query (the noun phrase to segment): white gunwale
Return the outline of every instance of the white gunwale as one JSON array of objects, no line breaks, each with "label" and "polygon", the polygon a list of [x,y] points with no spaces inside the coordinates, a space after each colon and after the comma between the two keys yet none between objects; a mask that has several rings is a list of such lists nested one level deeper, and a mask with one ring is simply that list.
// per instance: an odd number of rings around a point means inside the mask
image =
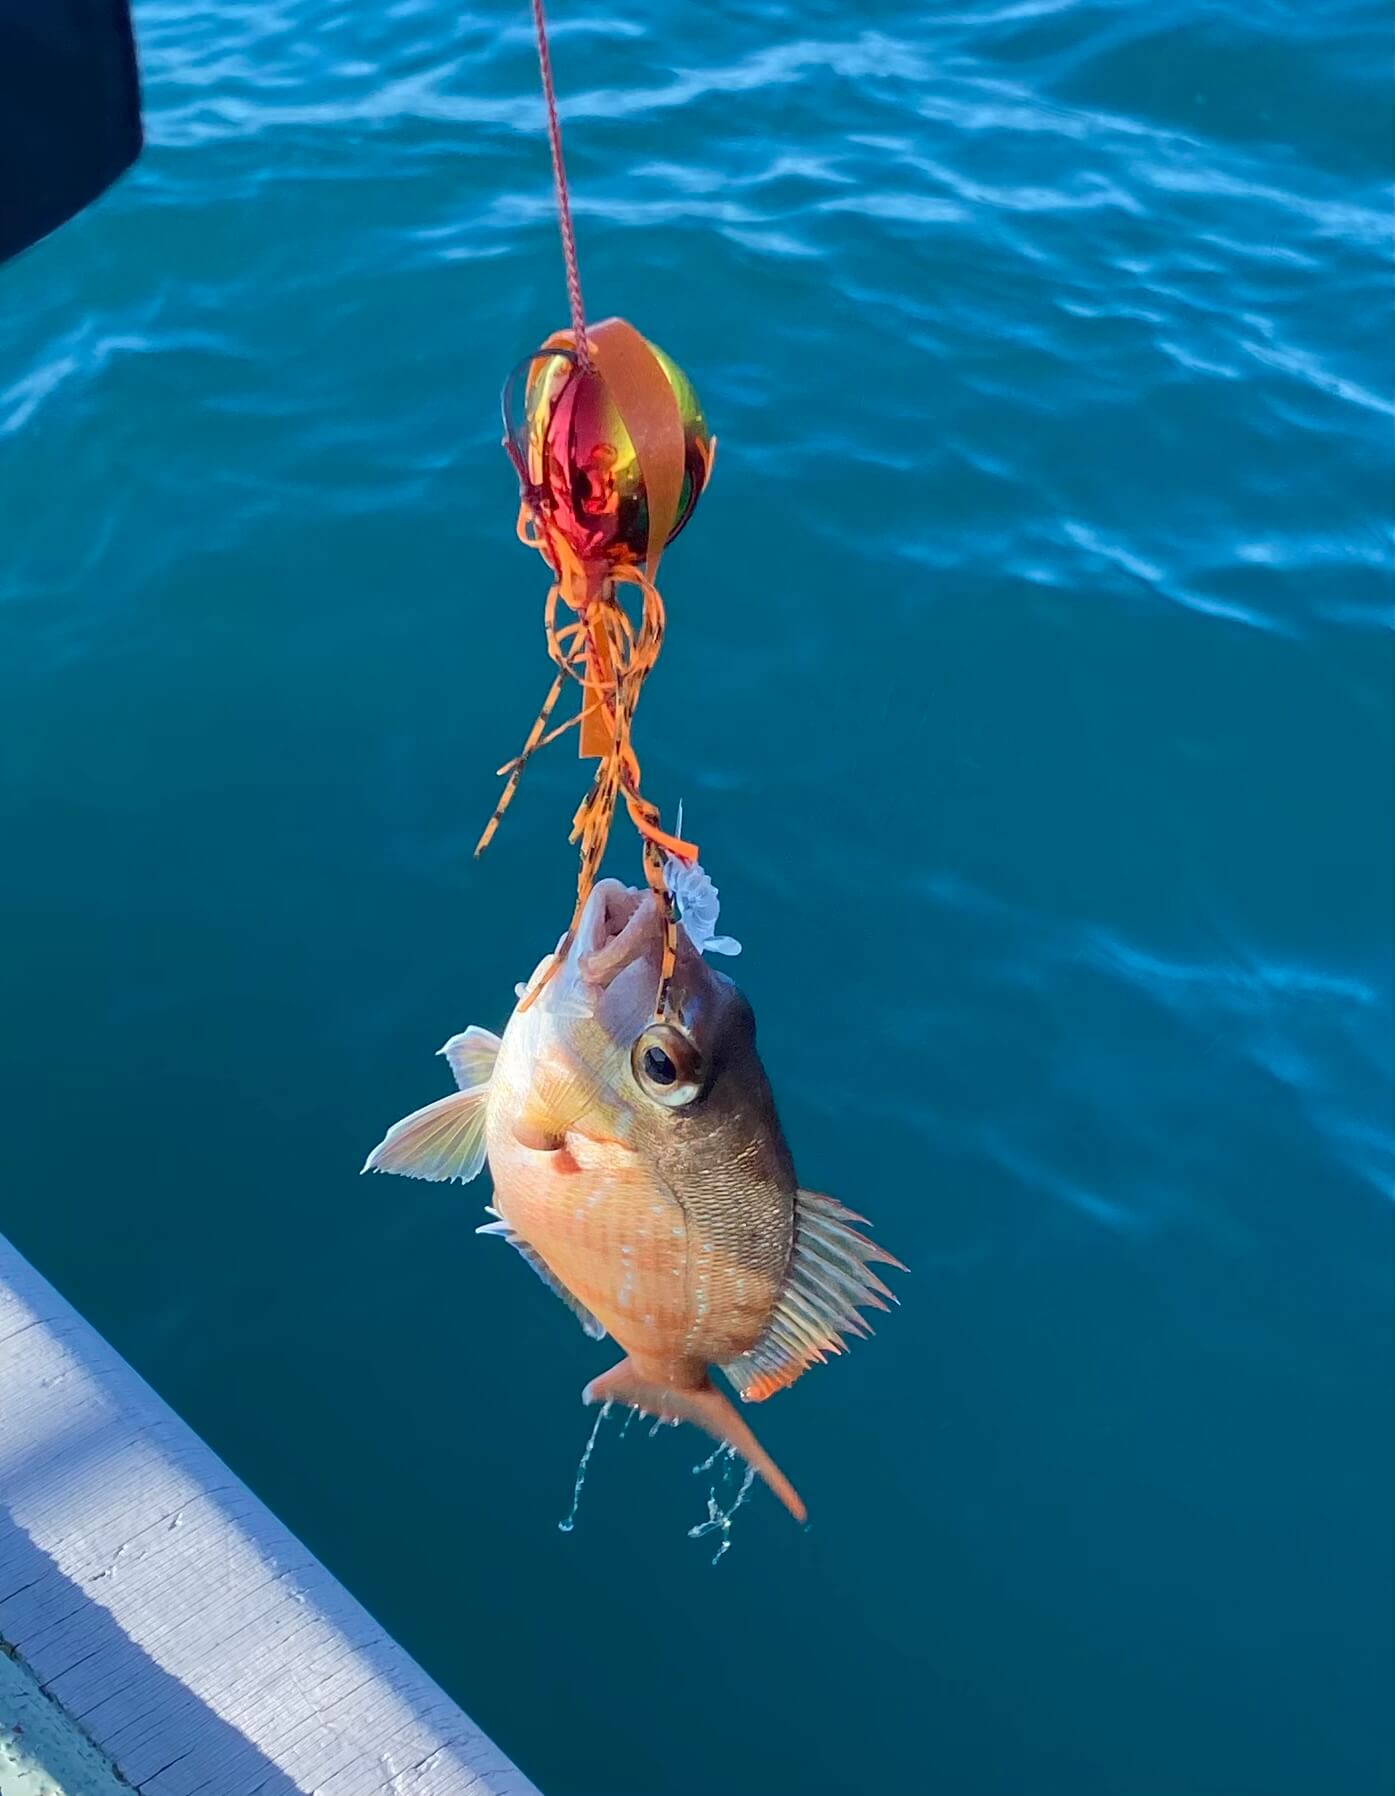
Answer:
[{"label": "white gunwale", "polygon": [[47,1693],[143,1796],[538,1796],[534,1786],[55,1290],[0,1235],[0,1631]]}]

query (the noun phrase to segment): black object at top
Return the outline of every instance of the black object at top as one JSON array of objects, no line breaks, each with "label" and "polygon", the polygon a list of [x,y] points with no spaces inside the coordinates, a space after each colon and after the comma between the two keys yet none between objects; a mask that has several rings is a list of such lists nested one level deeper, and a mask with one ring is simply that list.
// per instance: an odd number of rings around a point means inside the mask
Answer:
[{"label": "black object at top", "polygon": [[142,145],[139,84],[128,0],[0,0],[0,265],[86,208],[134,161]]}]

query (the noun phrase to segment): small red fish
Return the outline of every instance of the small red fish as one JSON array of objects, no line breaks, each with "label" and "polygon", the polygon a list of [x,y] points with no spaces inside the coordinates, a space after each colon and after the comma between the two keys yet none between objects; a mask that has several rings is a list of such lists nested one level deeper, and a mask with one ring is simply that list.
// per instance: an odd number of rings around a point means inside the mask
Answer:
[{"label": "small red fish", "polygon": [[364,1168],[438,1180],[472,1180],[487,1160],[494,1184],[493,1220],[479,1232],[504,1235],[577,1315],[588,1335],[612,1334],[628,1356],[585,1388],[584,1402],[617,1401],[666,1418],[692,1422],[743,1456],[800,1522],[806,1507],[709,1373],[717,1365],[747,1402],[763,1400],[870,1329],[858,1309],[885,1309],[891,1294],[871,1265],[901,1265],[852,1226],[863,1219],[798,1184],[756,1044],[753,1011],[734,983],[708,966],[684,927],[666,1020],[652,1017],[664,931],[653,897],[607,879],[596,886],[561,967],[543,960],[527,990],[552,973],[527,1010],[515,1010],[502,1039],[474,1026],[443,1048],[461,1089],[395,1124]]}]

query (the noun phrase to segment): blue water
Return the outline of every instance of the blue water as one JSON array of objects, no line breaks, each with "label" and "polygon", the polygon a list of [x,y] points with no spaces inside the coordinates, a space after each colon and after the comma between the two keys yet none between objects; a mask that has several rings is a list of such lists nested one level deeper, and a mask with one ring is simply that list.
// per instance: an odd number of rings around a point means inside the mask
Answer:
[{"label": "blue water", "polygon": [[639,716],[646,786],[685,813],[718,882],[801,1177],[865,1213],[913,1270],[876,1337],[754,1418],[812,1506],[806,1535],[757,1490],[714,1569],[697,1435],[601,1434],[573,1534],[558,1533],[589,1424],[577,1394],[611,1359],[498,1243],[473,1236],[486,1194],[356,1177],[384,1123],[445,1090],[435,1047],[470,1020],[496,1026],[570,905],[566,823],[586,777],[569,748],[539,760],[487,858],[469,850],[545,682],[539,561],[513,542],[514,480],[496,441],[498,384],[566,313],[525,7],[416,0],[142,0],[148,153],[100,207],[0,275],[0,1085],[2,1226],[553,1796],[1382,1796],[1391,1784],[1391,658],[1390,28],[1375,0],[647,5],[553,5],[587,299],[656,336],[691,373],[722,442],[713,487],[664,569],[670,636]]}]

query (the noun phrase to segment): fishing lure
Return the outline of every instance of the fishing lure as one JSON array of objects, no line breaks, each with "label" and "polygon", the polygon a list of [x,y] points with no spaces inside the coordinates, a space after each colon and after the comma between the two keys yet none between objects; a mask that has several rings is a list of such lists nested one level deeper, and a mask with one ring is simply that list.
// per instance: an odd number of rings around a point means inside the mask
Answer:
[{"label": "fishing lure", "polygon": [[[666,616],[656,582],[661,555],[687,522],[710,475],[715,447],[692,385],[673,361],[620,317],[586,325],[542,0],[531,0],[572,326],[553,335],[510,376],[503,393],[504,442],[520,482],[519,537],[542,555],[552,576],[544,613],[548,653],[557,671],[520,753],[498,771],[507,782],[474,853],[489,846],[534,751],[576,726],[581,756],[599,762],[590,789],[575,813],[570,841],[581,843],[576,905],[553,964],[563,963],[599,871],[616,807],[621,799],[641,838],[644,875],[665,920],[656,1015],[665,1014],[677,954],[677,917],[665,865],[694,865],[698,848],[662,828],[657,807],[643,796],[631,732],[640,691],[661,649]],[[552,713],[569,681],[580,687],[580,708],[565,723],[549,730]]]},{"label": "fishing lure", "polygon": [[[548,653],[557,671],[520,753],[500,770],[507,783],[475,850],[481,854],[494,835],[534,751],[576,726],[581,755],[599,761],[590,788],[574,816],[571,840],[581,844],[575,909],[557,956],[560,964],[599,872],[615,810],[621,799],[640,836],[646,880],[666,918],[666,943],[656,1007],[662,1014],[673,969],[677,928],[666,863],[693,864],[697,846],[663,829],[657,807],[643,795],[631,731],[640,692],[662,646],[666,614],[655,580],[662,552],[687,523],[710,474],[715,446],[691,383],[671,359],[620,318],[586,328],[587,356],[583,361],[573,331],[558,332],[511,375],[503,396],[505,444],[520,481],[518,535],[541,554],[553,576],[543,612]],[[550,719],[569,681],[579,686],[580,708],[563,723],[549,730]]]}]

